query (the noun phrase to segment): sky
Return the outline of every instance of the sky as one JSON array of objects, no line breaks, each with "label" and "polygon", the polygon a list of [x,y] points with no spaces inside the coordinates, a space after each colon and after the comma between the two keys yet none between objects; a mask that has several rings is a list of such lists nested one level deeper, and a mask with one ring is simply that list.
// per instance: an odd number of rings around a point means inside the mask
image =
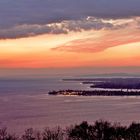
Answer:
[{"label": "sky", "polygon": [[140,10],[140,0],[70,0],[0,0],[0,69],[11,68],[77,68],[82,67],[86,68],[93,67],[109,67],[113,68],[126,67],[130,68],[134,67],[138,68],[140,65]]}]

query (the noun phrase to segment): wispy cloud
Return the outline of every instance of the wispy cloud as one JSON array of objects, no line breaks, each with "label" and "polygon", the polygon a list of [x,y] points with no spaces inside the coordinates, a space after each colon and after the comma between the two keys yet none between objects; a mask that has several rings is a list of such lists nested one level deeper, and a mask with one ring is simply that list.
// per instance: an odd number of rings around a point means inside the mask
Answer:
[{"label": "wispy cloud", "polygon": [[101,36],[95,37],[94,36],[89,38],[78,39],[73,41],[68,42],[62,45],[55,48],[51,48],[53,49],[51,50],[58,51],[74,52],[91,53],[100,52],[112,47],[114,47],[127,44],[132,43],[140,42],[140,34],[139,30],[135,29],[134,30],[130,29],[129,31],[126,27],[126,29],[121,29],[110,31],[105,31]]}]

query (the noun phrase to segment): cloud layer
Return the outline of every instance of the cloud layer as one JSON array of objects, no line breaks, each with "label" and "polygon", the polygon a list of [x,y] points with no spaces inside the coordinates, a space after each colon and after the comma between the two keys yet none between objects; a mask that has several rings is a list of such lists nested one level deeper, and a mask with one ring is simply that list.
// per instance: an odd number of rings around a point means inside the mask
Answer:
[{"label": "cloud layer", "polygon": [[[101,0],[41,0],[43,1],[37,0],[20,0],[22,1],[16,0],[13,1],[9,0],[1,0],[0,3],[0,38],[11,38],[24,37],[34,35],[49,33],[66,33],[70,30],[71,31],[77,31],[95,29],[111,28],[113,27],[112,23],[103,22],[101,19],[120,19],[133,17],[140,16],[140,1],[138,0]],[[89,20],[85,20],[89,17],[93,17]],[[58,23],[62,24],[60,27]]]},{"label": "cloud layer", "polygon": [[136,17],[138,18],[122,19],[116,19],[114,20],[97,18],[93,17],[88,17],[78,20],[66,20],[59,22],[46,24],[42,25],[36,24],[25,24],[17,25],[13,27],[1,29],[0,32],[0,37],[1,39],[14,38],[18,38],[25,37],[34,36],[42,34],[66,34],[70,32],[79,32],[91,30],[111,30],[115,30],[122,29],[128,27],[128,28],[132,26],[135,28],[139,28],[140,20],[140,18]]},{"label": "cloud layer", "polygon": [[35,35],[48,33],[49,34],[66,34],[72,31],[73,32],[80,32],[84,30],[92,30],[92,29],[96,30],[105,29],[109,29],[114,27],[114,25],[108,22],[105,22],[100,19],[93,18],[91,17],[87,17],[87,18],[79,20],[67,20],[60,22],[48,24],[41,25],[37,24],[27,25],[29,24],[18,25],[8,29],[1,29],[0,34],[0,38],[17,38],[22,37],[35,36]]}]

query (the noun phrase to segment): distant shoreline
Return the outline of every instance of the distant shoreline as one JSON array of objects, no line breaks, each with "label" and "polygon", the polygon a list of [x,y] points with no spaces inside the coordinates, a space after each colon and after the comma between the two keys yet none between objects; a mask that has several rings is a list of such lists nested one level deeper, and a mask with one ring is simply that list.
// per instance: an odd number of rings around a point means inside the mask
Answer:
[{"label": "distant shoreline", "polygon": [[93,88],[93,90],[97,88],[102,89],[108,90],[109,89],[121,89],[119,90],[123,89],[122,90],[126,89],[131,90],[140,90],[140,78],[81,78],[77,79],[63,79],[63,81],[76,81],[80,82],[84,85],[89,85],[92,90]]}]

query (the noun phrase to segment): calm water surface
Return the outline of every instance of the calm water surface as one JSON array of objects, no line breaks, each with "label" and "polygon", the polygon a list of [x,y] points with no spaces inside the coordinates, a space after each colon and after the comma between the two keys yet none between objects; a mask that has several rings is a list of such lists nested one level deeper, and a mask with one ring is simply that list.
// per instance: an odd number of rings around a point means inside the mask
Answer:
[{"label": "calm water surface", "polygon": [[69,96],[51,96],[47,95],[47,91],[62,89],[85,89],[85,90],[89,89],[86,85],[82,85],[76,82],[65,82],[58,79],[41,79],[37,80],[33,79],[24,80],[18,79],[17,80],[11,79],[5,80],[0,80],[0,125],[9,127],[9,131],[23,132],[25,128],[33,127],[38,129],[43,128],[47,126],[54,127],[52,126],[60,125],[64,127],[71,124],[78,123],[85,120],[92,123],[94,121],[98,119],[103,119],[111,121],[117,121],[123,124],[128,124],[134,121],[139,121],[140,115],[140,97],[91,97]]}]

